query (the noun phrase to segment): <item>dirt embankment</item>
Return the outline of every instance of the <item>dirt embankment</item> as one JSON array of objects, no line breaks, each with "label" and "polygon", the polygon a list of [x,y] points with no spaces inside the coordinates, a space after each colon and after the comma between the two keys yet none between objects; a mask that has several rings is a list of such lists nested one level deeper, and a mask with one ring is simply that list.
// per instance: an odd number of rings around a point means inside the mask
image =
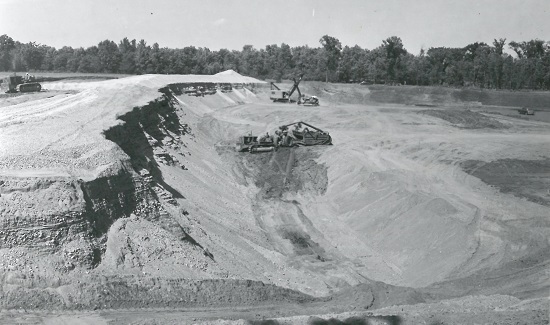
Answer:
[{"label": "dirt embankment", "polygon": [[[185,145],[195,137],[190,127],[176,115],[177,102],[168,89],[163,87],[159,98],[142,107],[138,107],[118,118],[123,122],[104,131],[105,138],[115,143],[126,155],[109,167],[111,171],[105,176],[86,181],[69,177],[2,177],[0,192],[2,230],[1,267],[3,288],[0,292],[0,308],[119,308],[124,307],[214,305],[248,304],[283,301],[297,302],[311,300],[309,296],[293,291],[255,281],[227,280],[214,281],[192,280],[205,277],[208,261],[214,262],[214,256],[187,232],[181,221],[190,213],[176,201],[184,196],[165,181],[160,166],[170,166],[185,171],[184,158],[191,154]],[[184,267],[177,272],[188,274],[189,280],[173,280],[151,276],[148,269],[154,267],[151,255],[156,253],[162,256],[187,257],[173,262]],[[131,270],[126,277],[119,278],[110,274],[124,268]],[[132,238],[131,233],[145,229],[144,237]],[[152,243],[161,239],[164,243]]]},{"label": "dirt embankment", "polygon": [[75,282],[80,274],[89,272],[101,264],[105,251],[108,230],[117,219],[126,217],[141,210],[146,210],[148,219],[159,213],[160,207],[151,190],[147,188],[143,181],[129,170],[122,169],[118,175],[86,182],[75,180],[55,178],[12,178],[3,180],[1,195],[2,205],[1,214],[3,225],[2,232],[3,244],[0,250],[2,261],[0,265],[4,287],[1,293],[0,305],[4,308],[13,308],[26,307],[43,308],[59,304],[56,300],[62,301],[61,307],[69,307],[71,302],[64,300],[63,294],[52,289]]},{"label": "dirt embankment", "polygon": [[74,310],[140,308],[186,308],[206,306],[211,307],[252,306],[286,303],[305,303],[318,300],[312,297],[296,291],[257,281],[220,279],[208,280],[178,279],[132,276],[103,275],[93,276],[86,275],[75,281],[68,283],[62,283],[46,288],[37,288],[35,283],[25,278],[11,278],[5,280],[4,285],[18,288],[4,293],[2,297],[2,309],[23,309],[40,310],[65,309]]},{"label": "dirt embankment", "polygon": [[[145,187],[142,179],[138,178],[129,170],[123,167],[118,174],[89,181],[59,177],[2,177],[0,192],[0,216],[3,226],[0,232],[3,239],[0,252],[3,256],[0,268],[9,275],[13,271],[17,278],[18,271],[25,270],[27,277],[52,275],[58,273],[62,274],[77,268],[86,270],[96,267],[101,261],[105,245],[106,235],[113,222],[122,217],[128,216],[141,206],[150,206],[155,199]],[[50,264],[45,263],[44,268],[32,267],[33,259],[46,254]],[[28,249],[28,254],[16,253]]]},{"label": "dirt embankment", "polygon": [[[8,285],[2,292],[2,308],[11,308],[28,306],[27,302],[32,301],[33,307],[46,307],[58,300],[67,307],[73,303],[64,299],[60,292],[51,292],[52,286],[69,285],[77,274],[90,272],[101,263],[106,249],[107,233],[112,225],[117,219],[126,218],[133,214],[149,219],[158,218],[162,208],[147,179],[136,173],[129,161],[118,161],[119,170],[111,175],[85,181],[68,177],[2,177],[0,192],[0,215],[3,225],[1,233],[3,240],[0,252],[3,261],[1,265],[4,283]],[[24,283],[23,287],[19,287],[19,283]],[[43,262],[37,263],[37,258]]]}]

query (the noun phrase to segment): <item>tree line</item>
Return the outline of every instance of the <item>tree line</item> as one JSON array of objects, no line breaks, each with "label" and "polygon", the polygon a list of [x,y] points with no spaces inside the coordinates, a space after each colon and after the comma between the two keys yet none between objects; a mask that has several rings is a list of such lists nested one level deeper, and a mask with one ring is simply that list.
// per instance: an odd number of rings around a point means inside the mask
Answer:
[{"label": "tree line", "polygon": [[[495,39],[492,44],[476,42],[461,48],[433,47],[414,55],[407,51],[399,37],[393,36],[383,40],[379,47],[371,50],[356,46],[343,46],[337,38],[326,35],[319,39],[320,46],[316,48],[305,46],[291,47],[285,43],[268,45],[261,50],[246,44],[241,51],[222,49],[215,51],[205,48],[190,46],[179,49],[162,48],[156,43],[149,45],[143,40],[138,41],[125,38],[118,43],[106,40],[87,48],[74,48],[66,46],[59,49],[34,42],[22,43],[2,34],[0,38],[0,71],[39,71],[138,74],[214,74],[231,68],[241,74],[265,80],[270,79],[278,80],[292,78],[304,72],[306,80],[314,80],[336,82],[362,82],[377,84],[437,85],[461,87],[473,87],[499,89],[550,89],[550,43],[538,39],[520,42],[512,41],[506,44],[506,39]],[[517,55],[513,56],[505,52],[506,46]]]}]

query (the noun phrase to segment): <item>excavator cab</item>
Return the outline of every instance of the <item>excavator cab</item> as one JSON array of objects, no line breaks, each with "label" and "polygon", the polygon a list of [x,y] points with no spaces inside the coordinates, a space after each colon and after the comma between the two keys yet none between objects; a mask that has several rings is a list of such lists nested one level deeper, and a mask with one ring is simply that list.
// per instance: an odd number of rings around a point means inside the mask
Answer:
[{"label": "excavator cab", "polygon": [[287,91],[285,91],[277,89],[272,89],[270,95],[270,99],[274,101],[272,102],[288,102],[289,100],[289,96]]}]

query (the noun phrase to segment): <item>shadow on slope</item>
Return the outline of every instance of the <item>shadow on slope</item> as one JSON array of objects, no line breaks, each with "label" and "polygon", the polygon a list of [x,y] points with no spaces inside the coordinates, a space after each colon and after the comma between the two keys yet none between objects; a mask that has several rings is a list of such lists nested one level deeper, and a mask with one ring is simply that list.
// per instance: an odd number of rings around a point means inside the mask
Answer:
[{"label": "shadow on slope", "polygon": [[[143,170],[147,170],[156,182],[160,184],[172,194],[175,198],[183,198],[183,195],[166,183],[163,178],[153,148],[147,135],[153,138],[156,143],[162,143],[167,136],[172,138],[171,134],[178,136],[185,135],[186,129],[180,122],[174,108],[170,98],[166,89],[160,89],[164,93],[162,97],[154,101],[143,107],[135,107],[133,111],[118,117],[123,123],[104,131],[105,138],[114,142],[129,156],[133,169],[138,173]],[[170,161],[169,155],[166,159]]]},{"label": "shadow on slope", "polygon": [[510,193],[519,197],[523,197],[532,202],[550,207],[550,159],[538,160],[528,160],[502,159],[487,163],[482,161],[468,160],[460,163],[464,171],[480,179],[487,184],[498,187],[501,192],[506,193]]}]

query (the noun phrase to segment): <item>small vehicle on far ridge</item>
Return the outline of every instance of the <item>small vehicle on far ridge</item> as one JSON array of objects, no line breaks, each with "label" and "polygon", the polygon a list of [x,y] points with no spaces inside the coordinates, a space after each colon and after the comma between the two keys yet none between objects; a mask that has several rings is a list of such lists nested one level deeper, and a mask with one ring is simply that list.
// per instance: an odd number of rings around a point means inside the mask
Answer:
[{"label": "small vehicle on far ridge", "polygon": [[534,115],[534,111],[531,109],[524,107],[522,107],[522,108],[518,110],[519,114],[524,115]]}]

